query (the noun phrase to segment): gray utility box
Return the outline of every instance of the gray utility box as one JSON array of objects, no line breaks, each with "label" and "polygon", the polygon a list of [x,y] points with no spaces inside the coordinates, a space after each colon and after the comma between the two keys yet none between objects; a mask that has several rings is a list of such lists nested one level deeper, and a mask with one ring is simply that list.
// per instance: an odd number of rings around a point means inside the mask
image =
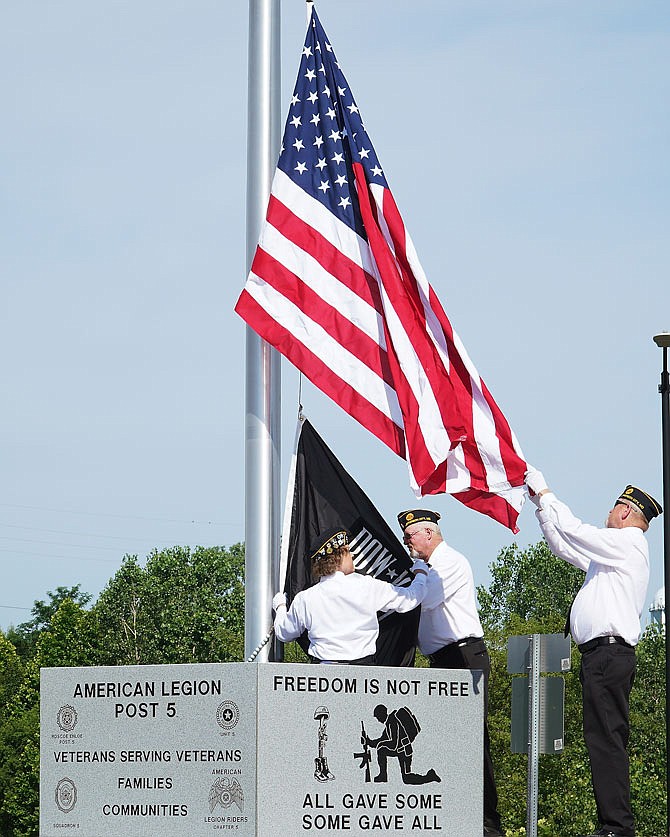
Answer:
[{"label": "gray utility box", "polygon": [[482,821],[483,680],[481,672],[329,665],[231,663],[189,665],[43,669],[41,673],[41,742],[40,837],[71,834],[80,837],[213,837],[223,832],[260,837],[298,837],[302,835],[379,835],[391,832],[437,832],[444,836],[481,837]]}]

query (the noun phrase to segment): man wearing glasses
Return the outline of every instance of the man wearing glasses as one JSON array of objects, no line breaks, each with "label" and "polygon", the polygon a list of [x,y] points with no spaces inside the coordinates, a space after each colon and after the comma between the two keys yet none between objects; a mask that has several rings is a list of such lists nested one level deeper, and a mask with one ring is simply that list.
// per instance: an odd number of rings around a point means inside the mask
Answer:
[{"label": "man wearing glasses", "polygon": [[542,474],[530,467],[525,477],[530,497],[537,507],[536,516],[552,553],[586,572],[585,579],[570,608],[569,629],[581,653],[580,679],[583,699],[583,733],[589,755],[592,780],[600,829],[588,837],[633,837],[635,832],[630,800],[630,779],[627,747],[629,738],[629,697],[635,674],[635,648],[641,633],[640,618],[646,597],[649,578],[649,553],[645,533],[652,519],[663,512],[659,503],[639,488],[628,484],[608,514],[605,529],[584,524],[549,490]]},{"label": "man wearing glasses", "polygon": [[502,837],[501,819],[497,809],[498,799],[490,750],[487,720],[490,659],[483,637],[483,631],[477,610],[472,569],[467,559],[444,541],[438,524],[440,513],[421,509],[402,511],[397,517],[403,533],[403,539],[413,560],[430,563],[425,595],[422,602],[418,636],[419,649],[428,659],[432,668],[481,670],[483,674],[484,704],[484,793],[483,834],[487,837]]}]

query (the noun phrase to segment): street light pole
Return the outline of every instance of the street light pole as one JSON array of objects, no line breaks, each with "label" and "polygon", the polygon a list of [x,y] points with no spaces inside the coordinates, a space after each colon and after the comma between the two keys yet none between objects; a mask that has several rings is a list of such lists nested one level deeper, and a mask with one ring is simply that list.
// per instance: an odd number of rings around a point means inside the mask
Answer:
[{"label": "street light pole", "polygon": [[[661,398],[662,420],[662,456],[664,524],[664,586],[666,603],[670,584],[670,375],[668,369],[668,349],[670,345],[670,333],[665,332],[654,336],[654,341],[663,351],[663,367],[659,387]],[[670,666],[670,622],[666,605],[665,616],[665,663],[666,683],[665,687],[666,709],[666,832],[670,836]]]}]

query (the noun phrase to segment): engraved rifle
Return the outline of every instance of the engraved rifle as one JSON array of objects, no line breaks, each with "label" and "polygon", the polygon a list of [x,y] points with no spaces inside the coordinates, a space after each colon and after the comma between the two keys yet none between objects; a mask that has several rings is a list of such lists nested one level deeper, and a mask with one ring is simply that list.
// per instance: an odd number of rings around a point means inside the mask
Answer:
[{"label": "engraved rifle", "polygon": [[365,768],[365,782],[367,783],[371,782],[370,771],[371,755],[367,736],[365,730],[363,721],[361,721],[361,743],[363,747],[363,752],[355,753],[353,754],[354,758],[361,759],[359,766],[361,769]]}]

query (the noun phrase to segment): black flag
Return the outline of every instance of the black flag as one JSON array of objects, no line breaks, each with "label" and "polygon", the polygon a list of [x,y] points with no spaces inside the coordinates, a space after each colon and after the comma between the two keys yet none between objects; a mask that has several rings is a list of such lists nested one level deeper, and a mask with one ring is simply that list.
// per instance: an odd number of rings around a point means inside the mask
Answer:
[{"label": "black flag", "polygon": [[[345,470],[308,421],[304,420],[298,442],[285,584],[284,588],[289,606],[297,593],[313,585],[307,550],[313,539],[322,531],[332,526],[343,526],[349,531],[351,538],[350,546],[356,571],[401,586],[411,584],[412,577],[409,571],[412,563],[407,552],[365,493]],[[420,611],[419,606],[409,613],[380,614],[380,630],[375,658],[377,665],[399,666],[413,665]],[[309,648],[306,633],[299,641],[305,651]]]}]

